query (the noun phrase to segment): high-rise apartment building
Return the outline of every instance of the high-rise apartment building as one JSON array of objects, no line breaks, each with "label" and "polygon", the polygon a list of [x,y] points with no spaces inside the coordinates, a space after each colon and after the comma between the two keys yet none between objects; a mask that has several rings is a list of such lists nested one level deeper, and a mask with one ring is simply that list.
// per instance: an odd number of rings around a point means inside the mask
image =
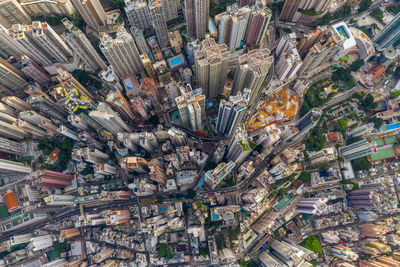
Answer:
[{"label": "high-rise apartment building", "polygon": [[339,152],[342,157],[347,160],[353,160],[359,158],[360,158],[373,154],[376,150],[376,143],[374,142],[370,142],[366,140],[363,140],[356,142],[346,146],[339,148]]},{"label": "high-rise apartment building", "polygon": [[24,47],[23,47],[17,42],[15,40],[7,28],[0,24],[0,55],[4,58],[8,58],[12,56],[16,58],[20,57],[20,55],[24,54]]},{"label": "high-rise apartment building", "polygon": [[40,84],[43,84],[50,81],[50,78],[48,73],[42,68],[31,60],[28,56],[22,55],[21,58],[21,70],[25,75],[29,77],[36,82]]},{"label": "high-rise apartment building", "polygon": [[24,48],[24,52],[30,59],[43,66],[50,66],[55,63],[69,63],[72,56],[72,52],[70,49],[52,28],[46,23],[35,21],[30,25],[26,25],[16,24],[12,26],[11,33],[16,41]]},{"label": "high-rise apartment building", "polygon": [[62,122],[66,122],[66,118],[68,114],[67,110],[63,107],[59,106],[48,97],[44,95],[34,94],[36,95],[30,95],[27,99],[27,103],[34,107],[41,112],[41,113],[46,115],[51,118],[52,117],[56,118]]},{"label": "high-rise apartment building", "polygon": [[188,35],[194,38],[200,39],[204,38],[208,28],[210,2],[211,0],[184,0],[186,24],[188,28]]},{"label": "high-rise apartment building", "polygon": [[309,33],[304,33],[301,38],[296,47],[299,53],[302,58],[306,55],[311,47],[322,39],[327,30],[327,26],[318,26],[313,32]]},{"label": "high-rise apartment building", "polygon": [[377,50],[381,51],[385,49],[399,40],[400,40],[400,13],[398,13],[379,33],[375,35],[372,41],[374,42],[377,49]]},{"label": "high-rise apartment building", "polygon": [[121,163],[120,163],[122,168],[133,170],[136,172],[141,173],[148,173],[149,169],[148,168],[148,160],[147,162],[144,158],[138,157],[125,157],[121,159]]},{"label": "high-rise apartment building", "polygon": [[150,49],[145,39],[143,32],[140,28],[132,27],[131,28],[131,33],[134,39],[136,45],[140,54],[140,55],[144,55],[152,58],[152,54]]},{"label": "high-rise apartment building", "polygon": [[131,27],[136,27],[143,30],[146,29],[151,29],[153,26],[151,22],[151,17],[149,8],[145,0],[125,0],[125,12],[128,18]]},{"label": "high-rise apartment building", "polygon": [[78,56],[84,63],[86,65],[85,70],[89,71],[93,73],[98,71],[99,69],[103,70],[107,70],[107,66],[98,54],[97,52],[85,35],[80,29],[73,25],[74,24],[65,17],[62,21],[64,26],[69,30],[63,34],[62,37],[66,43],[70,46],[72,51],[78,55]]},{"label": "high-rise apartment building", "polygon": [[326,202],[329,200],[326,198],[303,198],[298,202],[296,206],[297,210],[298,213],[315,214],[319,215],[323,214],[327,211],[327,207],[328,209]]},{"label": "high-rise apartment building", "polygon": [[164,8],[163,4],[159,1],[152,1],[149,5],[150,12],[152,24],[153,24],[153,27],[156,32],[157,39],[159,44],[161,48],[164,48],[168,46],[168,30],[166,22],[166,17],[164,12]]},{"label": "high-rise apartment building", "polygon": [[295,46],[294,45],[290,45],[286,50],[282,52],[276,65],[275,70],[276,73],[280,81],[281,80],[288,80],[294,78],[300,68],[302,64],[302,61],[300,56]]},{"label": "high-rise apartment building", "polygon": [[226,78],[230,55],[227,45],[223,44],[216,44],[215,39],[207,39],[202,41],[202,50],[195,52],[195,65],[197,77],[198,82],[203,91],[207,98],[214,98],[218,96],[222,91]]},{"label": "high-rise apartment building", "polygon": [[80,14],[88,27],[92,30],[96,32],[98,32],[100,28],[106,26],[107,16],[100,2],[100,0],[71,0],[73,4],[76,9]]},{"label": "high-rise apartment building", "polygon": [[28,134],[24,129],[21,129],[15,125],[2,121],[0,121],[0,134],[3,136],[16,140],[21,140],[25,137],[29,135]]},{"label": "high-rise apartment building", "polygon": [[238,60],[238,66],[236,67],[235,76],[234,82],[231,95],[235,95],[244,88],[247,88],[251,90],[251,95],[249,101],[249,105],[253,105],[256,99],[258,98],[263,86],[265,80],[274,61],[273,56],[270,56],[270,50],[265,48],[265,49],[256,50],[252,50],[245,54],[240,56]]},{"label": "high-rise apartment building", "polygon": [[205,97],[202,93],[202,89],[200,88],[193,90],[189,84],[187,84],[186,87],[181,86],[180,89],[181,95],[175,99],[182,122],[185,127],[190,128],[194,131],[202,130],[203,122],[205,118]]},{"label": "high-rise apartment building", "polygon": [[28,84],[26,80],[24,79],[26,78],[24,74],[9,63],[5,60],[1,58],[0,59],[0,87],[5,87],[10,91],[10,95],[17,95],[21,93],[25,88]]},{"label": "high-rise apartment building", "polygon": [[318,13],[323,12],[329,9],[332,3],[332,0],[320,0],[322,1],[314,0],[287,0],[289,1],[285,1],[280,17],[281,20],[288,21],[296,21],[300,18],[301,14],[301,11],[306,10],[313,10]]},{"label": "high-rise apartment building", "polygon": [[26,175],[30,175],[32,171],[31,167],[27,166],[23,163],[7,160],[0,159],[0,174],[2,177],[2,179],[7,178],[9,178],[10,182],[13,182],[26,177]]},{"label": "high-rise apartment building", "polygon": [[92,118],[107,130],[116,135],[121,132],[127,132],[131,131],[130,127],[129,127],[119,115],[119,114],[111,109],[106,103],[102,102],[100,102],[97,107],[96,110],[93,110],[89,112],[89,116]]},{"label": "high-rise apartment building", "polygon": [[25,157],[29,155],[29,148],[27,144],[23,142],[17,142],[1,137],[0,138],[0,151],[11,154],[15,155],[19,155]]},{"label": "high-rise apartment building", "polygon": [[21,7],[20,3],[16,0],[3,0],[1,1],[0,2],[0,24],[9,27],[14,24],[24,24],[29,25],[31,22],[31,18],[27,12]]},{"label": "high-rise apartment building", "polygon": [[226,156],[227,160],[235,162],[235,164],[239,164],[251,153],[252,149],[250,145],[247,132],[243,123],[235,129],[234,134],[229,144],[227,149]]},{"label": "high-rise apartment building", "polygon": [[265,37],[266,32],[272,15],[272,11],[266,7],[260,9],[258,5],[254,5],[251,10],[249,15],[248,22],[246,38],[246,43],[252,47],[260,47]]},{"label": "high-rise apartment building", "polygon": [[305,76],[309,76],[322,70],[330,66],[329,61],[338,49],[338,47],[342,45],[345,39],[340,36],[336,31],[330,29],[325,32],[324,36],[309,49],[304,58],[302,62],[303,62],[298,72],[299,75]]},{"label": "high-rise apartment building", "polygon": [[23,9],[31,16],[36,16],[57,15],[61,15],[59,16],[65,15],[70,16],[74,14],[75,10],[70,0],[56,0],[52,1],[44,0],[21,0],[20,3]]},{"label": "high-rise apartment building", "polygon": [[143,68],[138,50],[132,37],[132,35],[127,32],[123,26],[119,26],[115,40],[109,35],[105,33],[102,34],[100,48],[103,53],[115,71],[121,79],[133,74],[140,72]]},{"label": "high-rise apartment building", "polygon": [[232,135],[234,131],[243,121],[244,116],[247,110],[247,104],[250,98],[251,90],[247,89],[244,89],[243,92],[238,92],[236,96],[231,95],[228,100],[221,100],[219,107],[218,117],[217,122],[216,128],[215,130],[218,135],[228,137]]},{"label": "high-rise apartment building", "polygon": [[23,100],[15,96],[5,96],[0,100],[9,106],[10,106],[14,108],[19,111],[23,111],[30,110],[33,108],[30,105]]},{"label": "high-rise apartment building", "polygon": [[224,43],[228,45],[230,51],[234,50],[242,45],[243,45],[250,11],[250,7],[244,7],[240,8],[235,4],[231,6],[228,6],[226,12],[222,15],[220,19],[219,30],[219,42],[220,44]]},{"label": "high-rise apartment building", "polygon": [[143,53],[140,57],[145,70],[149,78],[154,79],[152,80],[157,80],[157,76],[156,76],[154,68],[152,63],[150,59],[147,55],[143,55]]},{"label": "high-rise apartment building", "polygon": [[125,120],[135,122],[137,119],[131,107],[131,105],[125,98],[120,91],[110,91],[107,96],[106,98],[106,102],[124,118]]},{"label": "high-rise apartment building", "polygon": [[175,0],[160,0],[161,4],[162,2],[163,10],[166,21],[169,21],[177,18],[178,16],[177,1]]}]

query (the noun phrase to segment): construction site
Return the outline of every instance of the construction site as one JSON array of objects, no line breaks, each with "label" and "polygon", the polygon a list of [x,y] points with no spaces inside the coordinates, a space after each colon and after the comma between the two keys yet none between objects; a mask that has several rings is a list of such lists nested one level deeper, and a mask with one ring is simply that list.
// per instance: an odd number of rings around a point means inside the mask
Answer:
[{"label": "construction site", "polygon": [[280,123],[291,120],[296,117],[300,109],[300,100],[299,96],[292,91],[286,86],[269,97],[266,101],[260,105],[256,114],[252,117],[250,121],[246,123],[246,128],[248,132],[251,132],[259,129],[271,124]]}]

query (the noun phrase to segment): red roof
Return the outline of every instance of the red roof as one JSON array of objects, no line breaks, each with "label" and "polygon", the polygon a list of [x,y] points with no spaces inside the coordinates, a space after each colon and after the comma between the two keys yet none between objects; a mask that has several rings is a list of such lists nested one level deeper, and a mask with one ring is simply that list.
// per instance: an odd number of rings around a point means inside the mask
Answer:
[{"label": "red roof", "polygon": [[55,148],[51,154],[50,154],[49,158],[51,161],[55,161],[58,157],[60,151],[57,147],[56,150]]},{"label": "red roof", "polygon": [[328,133],[326,134],[328,142],[334,142],[338,140],[338,133],[336,132],[331,132],[333,133]]}]

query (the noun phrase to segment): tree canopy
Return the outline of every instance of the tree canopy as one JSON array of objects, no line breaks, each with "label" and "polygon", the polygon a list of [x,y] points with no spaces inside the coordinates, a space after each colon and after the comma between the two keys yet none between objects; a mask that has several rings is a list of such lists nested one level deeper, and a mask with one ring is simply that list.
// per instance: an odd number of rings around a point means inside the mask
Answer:
[{"label": "tree canopy", "polygon": [[369,170],[372,166],[367,157],[363,157],[351,161],[353,168],[356,171],[365,171]]},{"label": "tree canopy", "polygon": [[350,65],[350,69],[355,72],[359,70],[364,64],[364,60],[362,59],[358,59],[356,60]]}]

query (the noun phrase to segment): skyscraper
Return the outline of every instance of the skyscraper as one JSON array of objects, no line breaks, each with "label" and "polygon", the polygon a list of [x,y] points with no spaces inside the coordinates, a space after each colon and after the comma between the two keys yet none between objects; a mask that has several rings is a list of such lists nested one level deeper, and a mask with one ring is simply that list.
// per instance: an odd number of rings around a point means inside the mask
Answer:
[{"label": "skyscraper", "polygon": [[214,98],[218,96],[221,92],[223,88],[226,79],[227,71],[230,55],[228,48],[225,44],[216,44],[214,39],[207,39],[202,41],[202,50],[195,52],[195,64],[197,79],[199,84],[207,98]]},{"label": "skyscraper", "polygon": [[295,46],[289,46],[286,50],[282,52],[276,65],[275,70],[276,73],[280,81],[281,80],[286,80],[294,78],[300,68],[302,64],[302,61],[300,56]]},{"label": "skyscraper", "polygon": [[11,95],[17,95],[21,93],[25,88],[28,84],[26,80],[25,79],[25,75],[5,60],[1,58],[0,59],[0,87],[5,86],[9,91],[8,93]]},{"label": "skyscraper", "polygon": [[298,72],[299,75],[305,76],[309,76],[320,71],[325,68],[330,67],[329,61],[336,52],[339,46],[344,42],[344,38],[343,38],[335,31],[330,29],[325,32],[324,36],[309,49],[304,58],[302,62],[303,62]]},{"label": "skyscraper", "polygon": [[144,56],[152,57],[151,51],[146,41],[142,30],[140,29],[135,27],[131,27],[131,33],[134,39],[136,45],[141,56],[142,55],[146,55]]},{"label": "skyscraper", "polygon": [[399,40],[400,40],[400,13],[398,13],[378,34],[374,36],[373,41],[376,45],[377,50],[381,51],[393,44]]},{"label": "skyscraper", "polygon": [[100,48],[110,64],[121,79],[133,74],[140,72],[143,68],[138,50],[132,37],[125,29],[123,26],[119,26],[115,40],[109,35],[105,33],[102,34]]},{"label": "skyscraper", "polygon": [[311,214],[315,214],[320,215],[326,212],[327,212],[327,207],[326,202],[329,200],[326,198],[302,198],[297,204],[297,212],[302,213]]},{"label": "skyscraper", "polygon": [[45,16],[50,14],[59,15],[66,15],[70,16],[74,14],[75,10],[70,0],[57,0],[53,1],[41,0],[36,1],[34,0],[19,0],[22,7],[29,15],[34,16]]},{"label": "skyscraper", "polygon": [[110,91],[107,96],[106,98],[106,102],[115,110],[121,115],[123,116],[125,120],[132,121],[132,122],[136,121],[135,115],[133,111],[130,104],[125,98],[120,91]]},{"label": "skyscraper", "polygon": [[229,137],[243,120],[243,118],[247,110],[247,104],[250,98],[251,90],[245,88],[243,92],[238,92],[236,96],[231,95],[228,100],[221,100],[219,107],[217,123],[215,131],[221,136],[225,136]]},{"label": "skyscraper", "polygon": [[296,47],[299,53],[302,58],[306,55],[311,47],[315,44],[321,40],[328,28],[325,26],[318,26],[313,32],[309,33],[304,33],[301,38]]},{"label": "skyscraper", "polygon": [[234,50],[242,45],[245,38],[246,29],[248,21],[248,17],[250,10],[248,7],[239,8],[237,5],[227,6],[227,10],[224,15],[221,16],[219,27],[219,31],[220,35],[219,42],[220,44],[224,43],[228,45],[230,51]]},{"label": "skyscraper", "polygon": [[131,27],[136,27],[143,30],[146,29],[151,29],[153,26],[151,22],[151,17],[149,8],[145,0],[126,0],[125,3],[125,12],[128,18]]},{"label": "skyscraper", "polygon": [[209,12],[210,4],[210,0],[184,0],[186,24],[188,28],[188,35],[194,38],[200,39],[204,38],[208,28]]},{"label": "skyscraper", "polygon": [[235,162],[235,164],[239,164],[251,153],[252,149],[250,145],[247,132],[243,123],[235,129],[234,134],[228,146],[226,156],[227,160]]},{"label": "skyscraper", "polygon": [[121,132],[127,132],[131,131],[131,130],[127,124],[121,118],[118,113],[117,113],[110,108],[106,103],[102,102],[100,102],[95,110],[89,112],[89,116],[99,123],[99,124],[112,133],[116,135]]},{"label": "skyscraper", "polygon": [[193,90],[189,84],[187,84],[186,87],[181,86],[180,89],[181,95],[175,99],[182,122],[185,127],[190,128],[194,131],[202,130],[203,122],[205,118],[205,97],[202,93],[202,89],[200,88]]},{"label": "skyscraper", "polygon": [[288,21],[296,21],[302,16],[301,11],[306,10],[311,10],[311,9],[318,13],[323,12],[329,9],[331,5],[332,1],[333,0],[323,0],[319,1],[309,0],[287,0],[289,1],[285,1],[280,17],[281,20]]},{"label": "skyscraper", "polygon": [[70,63],[70,59],[72,58],[72,52],[56,32],[46,23],[34,21],[31,26],[16,24],[12,26],[11,32],[15,41],[19,43],[24,49],[24,53],[32,60],[36,62],[34,63],[40,64],[44,67],[50,66],[56,63]]},{"label": "skyscraper", "polygon": [[83,61],[86,66],[85,70],[87,70],[93,73],[100,69],[104,70],[107,69],[107,66],[98,54],[90,42],[85,35],[80,29],[73,25],[74,24],[65,17],[62,21],[64,25],[69,31],[65,33],[61,36],[71,48],[73,52],[77,54],[79,58]]},{"label": "skyscraper", "polygon": [[236,95],[243,88],[247,88],[251,90],[251,93],[249,101],[249,105],[253,105],[260,93],[264,82],[268,74],[273,62],[273,56],[270,56],[270,50],[265,48],[265,49],[256,50],[252,50],[245,54],[240,56],[238,60],[238,64],[236,68],[234,82],[232,90],[232,95]]},{"label": "skyscraper", "polygon": [[258,5],[254,5],[249,15],[248,22],[248,26],[246,38],[246,43],[253,47],[259,47],[264,39],[272,14],[272,12],[269,8],[265,7],[260,9]]},{"label": "skyscraper", "polygon": [[165,18],[164,8],[163,4],[159,1],[152,1],[149,5],[150,12],[151,18],[152,23],[157,36],[158,42],[161,48],[164,48],[168,46],[168,30],[166,22],[166,16]]},{"label": "skyscraper", "polygon": [[178,16],[176,0],[160,0],[161,4],[162,2],[163,10],[166,21],[169,21],[177,18]]},{"label": "skyscraper", "polygon": [[16,58],[25,53],[24,47],[23,47],[17,42],[15,40],[12,35],[7,28],[0,24],[0,55],[4,58],[10,58],[8,57],[13,56]]},{"label": "skyscraper", "polygon": [[16,24],[25,24],[27,25],[31,23],[31,18],[21,6],[17,0],[4,0],[0,1],[0,24],[1,24],[7,27],[11,27],[11,25]]},{"label": "skyscraper", "polygon": [[100,27],[102,27],[106,26],[106,22],[107,18],[106,14],[100,2],[100,0],[71,0],[74,6],[80,14],[85,22],[89,28],[96,32],[98,32]]},{"label": "skyscraper", "polygon": [[28,56],[22,55],[21,58],[21,70],[24,74],[32,79],[36,82],[40,84],[43,84],[51,80],[47,72],[42,68],[38,65],[36,63],[32,62]]},{"label": "skyscraper", "polygon": [[195,37],[196,35],[196,28],[194,12],[194,0],[184,0],[184,14],[186,22],[187,28],[187,32],[190,37]]},{"label": "skyscraper", "polygon": [[347,160],[353,160],[359,158],[360,158],[373,154],[376,150],[376,146],[375,142],[371,142],[364,139],[346,146],[342,147],[339,148],[339,152],[342,157]]}]

